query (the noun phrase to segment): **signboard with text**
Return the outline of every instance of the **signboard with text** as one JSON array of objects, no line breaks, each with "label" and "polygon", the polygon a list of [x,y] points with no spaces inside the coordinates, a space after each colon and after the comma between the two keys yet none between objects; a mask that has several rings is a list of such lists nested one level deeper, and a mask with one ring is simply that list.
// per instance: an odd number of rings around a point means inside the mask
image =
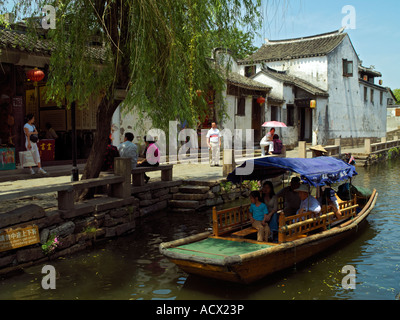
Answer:
[{"label": "signboard with text", "polygon": [[50,139],[46,139],[44,140],[40,140],[38,144],[39,154],[40,152],[40,157],[42,161],[54,161],[55,157],[55,140]]},{"label": "signboard with text", "polygon": [[30,245],[35,244],[40,242],[39,231],[37,225],[32,225],[24,228],[10,229],[0,230],[0,252],[6,251]]}]

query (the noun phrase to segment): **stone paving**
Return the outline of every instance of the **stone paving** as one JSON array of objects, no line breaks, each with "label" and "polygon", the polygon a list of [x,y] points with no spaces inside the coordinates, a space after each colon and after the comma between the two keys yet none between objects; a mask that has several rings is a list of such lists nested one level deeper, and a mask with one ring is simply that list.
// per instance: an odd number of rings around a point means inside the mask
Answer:
[{"label": "stone paving", "polygon": [[[0,173],[3,178],[0,184],[0,196],[2,192],[17,190],[29,187],[34,188],[36,187],[71,182],[70,166],[61,166],[55,167],[44,168],[49,172],[49,176],[43,176],[38,174],[33,177],[27,174],[27,170],[14,170],[15,174],[12,176],[12,172]],[[173,180],[189,180],[212,181],[223,179],[223,170],[222,166],[218,167],[211,167],[207,164],[191,164],[186,163],[174,165],[173,176]],[[23,206],[27,204],[34,203],[42,206],[48,208],[56,206],[57,201],[56,197],[56,193],[50,193],[48,194],[43,194],[31,197],[26,197],[18,200],[4,201],[0,202],[0,212],[10,211],[15,208]],[[151,179],[149,183],[161,180],[161,174],[158,170],[157,172],[151,172],[147,174]],[[292,158],[298,157],[298,149],[287,151],[287,157]],[[355,149],[342,148],[342,153],[349,152],[355,152]],[[6,175],[11,180],[24,178],[24,180],[4,181]],[[80,172],[83,172],[83,165],[80,165]],[[306,155],[311,159],[311,152]],[[65,174],[60,176],[53,175]]]}]

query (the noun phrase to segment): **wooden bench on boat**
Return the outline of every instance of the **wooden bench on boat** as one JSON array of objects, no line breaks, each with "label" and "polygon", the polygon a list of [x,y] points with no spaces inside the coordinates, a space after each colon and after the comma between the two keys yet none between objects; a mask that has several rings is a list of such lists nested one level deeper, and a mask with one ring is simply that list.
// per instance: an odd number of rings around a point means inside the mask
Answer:
[{"label": "wooden bench on boat", "polygon": [[173,165],[158,165],[160,166],[152,167],[137,167],[139,168],[132,169],[132,185],[135,186],[141,186],[145,185],[144,175],[148,172],[161,171],[161,180],[164,181],[172,181],[173,177]]},{"label": "wooden bench on boat", "polygon": [[[321,215],[317,216],[314,213],[308,212],[297,215],[286,217],[282,210],[278,211],[279,217],[279,243],[292,241],[306,237],[312,232],[321,229],[326,230],[336,223],[356,216],[358,207],[356,197],[352,200],[348,201],[339,201],[339,208],[342,215],[342,219],[337,219],[335,213],[331,212],[323,211]],[[217,237],[228,236],[235,238],[245,238],[257,233],[257,230],[251,226],[250,217],[251,219],[250,204],[242,206],[218,211],[213,207],[213,235]],[[278,207],[283,208],[283,202],[280,198]]]},{"label": "wooden bench on boat", "polygon": [[321,215],[316,215],[311,212],[307,212],[292,216],[286,217],[282,211],[279,217],[279,243],[282,243],[292,241],[306,237],[310,233],[317,230],[327,230],[335,224],[350,218],[354,218],[357,214],[357,209],[359,206],[355,196],[354,199],[349,201],[340,201],[339,208],[343,218],[337,219],[335,213],[333,212],[322,211]]},{"label": "wooden bench on boat", "polygon": [[217,213],[216,207],[213,208],[213,232],[214,236],[218,237],[232,233],[241,229],[249,227],[251,225],[250,220],[251,214],[249,210],[250,208],[250,204],[246,205],[219,211]]},{"label": "wooden bench on boat", "polygon": [[[233,237],[240,238],[245,238],[258,232],[255,228],[251,226],[251,220],[252,215],[249,210],[250,210],[250,204],[242,206],[233,208],[220,211],[217,212],[215,206],[213,209],[213,230],[214,236],[219,236],[229,234]],[[283,208],[283,198],[278,198],[278,209]]]}]

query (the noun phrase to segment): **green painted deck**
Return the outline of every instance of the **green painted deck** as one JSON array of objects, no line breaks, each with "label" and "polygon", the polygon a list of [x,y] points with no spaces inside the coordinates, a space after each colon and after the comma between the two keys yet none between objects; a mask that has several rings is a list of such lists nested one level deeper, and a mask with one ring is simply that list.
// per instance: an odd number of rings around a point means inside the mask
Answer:
[{"label": "green painted deck", "polygon": [[227,257],[232,256],[240,255],[253,252],[271,247],[271,245],[250,243],[246,242],[241,242],[221,239],[207,238],[207,239],[200,241],[177,247],[168,249],[167,251],[194,256],[217,259],[223,259]]}]

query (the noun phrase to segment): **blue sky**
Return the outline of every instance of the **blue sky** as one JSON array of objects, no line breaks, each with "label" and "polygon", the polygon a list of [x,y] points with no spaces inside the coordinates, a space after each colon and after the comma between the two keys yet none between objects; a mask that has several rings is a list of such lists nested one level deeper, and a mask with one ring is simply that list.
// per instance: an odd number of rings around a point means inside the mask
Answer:
[{"label": "blue sky", "polygon": [[356,14],[356,30],[346,30],[364,66],[373,66],[382,73],[383,85],[393,89],[400,88],[400,20],[399,16],[400,0],[383,0],[379,1],[365,0],[349,0],[345,1],[339,0],[263,0],[263,8],[265,20],[260,36],[255,39],[255,46],[261,46],[266,38],[273,40],[292,38],[313,35],[337,30],[342,27],[342,19],[347,15],[342,13],[342,8],[347,5],[354,6]]}]

